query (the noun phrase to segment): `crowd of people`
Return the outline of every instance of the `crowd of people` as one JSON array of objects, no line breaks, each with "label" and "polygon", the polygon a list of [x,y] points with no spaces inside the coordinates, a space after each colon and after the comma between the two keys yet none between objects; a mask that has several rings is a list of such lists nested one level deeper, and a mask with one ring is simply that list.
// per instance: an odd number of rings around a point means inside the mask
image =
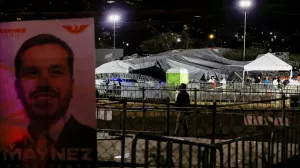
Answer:
[{"label": "crowd of people", "polygon": [[[245,81],[245,86],[254,85],[256,85],[258,89],[259,88],[261,87],[273,89],[283,89],[290,85],[293,86],[300,86],[300,80],[296,78],[295,79],[291,79],[288,77],[269,77],[267,76],[263,77],[259,76],[255,77],[248,76]],[[220,88],[224,90],[228,84],[228,82],[223,78],[220,80],[219,80],[213,76],[208,80],[206,82],[211,85],[208,86],[213,89]]]},{"label": "crowd of people", "polygon": [[259,77],[253,77],[249,76],[246,81],[246,84],[250,85],[253,84],[261,84],[265,86],[266,87],[274,89],[283,89],[291,83],[294,84],[300,84],[297,80],[293,79],[289,79],[289,77],[276,77],[270,78],[266,76],[267,77],[262,78],[258,76]]}]

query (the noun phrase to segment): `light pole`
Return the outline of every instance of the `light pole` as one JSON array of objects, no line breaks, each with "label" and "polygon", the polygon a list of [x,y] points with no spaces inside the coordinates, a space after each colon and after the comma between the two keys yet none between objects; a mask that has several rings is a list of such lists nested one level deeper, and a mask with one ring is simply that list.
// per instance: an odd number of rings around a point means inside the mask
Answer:
[{"label": "light pole", "polygon": [[247,16],[247,9],[249,9],[251,7],[252,3],[252,1],[250,0],[240,0],[239,2],[239,6],[243,9],[244,9],[245,16],[244,21],[244,41],[243,56],[243,61],[245,61],[246,47],[246,32]]},{"label": "light pole", "polygon": [[212,47],[215,47],[214,42],[215,35],[213,34],[209,34],[208,38],[209,36],[209,40],[213,41],[212,42]]},{"label": "light pole", "polygon": [[114,36],[113,42],[114,41],[113,45],[113,49],[117,48],[116,47],[116,22],[120,20],[120,16],[115,14],[114,15],[110,15],[109,17],[109,21],[113,22]]}]

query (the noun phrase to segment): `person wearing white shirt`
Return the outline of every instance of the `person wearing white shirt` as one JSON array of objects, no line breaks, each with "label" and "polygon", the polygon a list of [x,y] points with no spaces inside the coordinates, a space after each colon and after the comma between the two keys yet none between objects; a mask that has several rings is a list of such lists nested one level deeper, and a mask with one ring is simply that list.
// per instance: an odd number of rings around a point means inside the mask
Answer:
[{"label": "person wearing white shirt", "polygon": [[209,84],[210,82],[211,86],[209,86],[209,89],[214,89],[215,87],[215,81],[214,77],[211,77],[208,81]]},{"label": "person wearing white shirt", "polygon": [[208,80],[208,83],[214,83],[216,81],[212,78]]},{"label": "person wearing white shirt", "polygon": [[222,84],[222,90],[225,90],[226,88],[226,83],[227,83],[225,79],[226,78],[221,78],[223,79],[219,82]]},{"label": "person wearing white shirt", "polygon": [[274,89],[278,89],[278,80],[275,78],[274,78],[272,83],[273,85],[273,87]]}]

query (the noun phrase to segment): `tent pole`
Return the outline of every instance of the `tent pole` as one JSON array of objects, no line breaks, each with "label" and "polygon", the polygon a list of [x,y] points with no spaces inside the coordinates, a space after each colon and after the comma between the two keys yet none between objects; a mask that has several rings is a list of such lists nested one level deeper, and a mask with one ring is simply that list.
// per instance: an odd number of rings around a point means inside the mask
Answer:
[{"label": "tent pole", "polygon": [[291,69],[290,76],[290,81],[292,78],[292,74],[293,76],[292,71]]}]

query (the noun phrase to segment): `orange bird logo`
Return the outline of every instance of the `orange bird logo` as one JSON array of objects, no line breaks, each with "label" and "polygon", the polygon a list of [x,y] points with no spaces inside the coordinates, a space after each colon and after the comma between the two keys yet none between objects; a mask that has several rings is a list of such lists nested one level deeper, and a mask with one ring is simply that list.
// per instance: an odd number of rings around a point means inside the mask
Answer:
[{"label": "orange bird logo", "polygon": [[69,32],[73,34],[79,34],[83,32],[89,25],[87,24],[83,25],[73,25],[75,26],[67,25],[62,26]]}]

